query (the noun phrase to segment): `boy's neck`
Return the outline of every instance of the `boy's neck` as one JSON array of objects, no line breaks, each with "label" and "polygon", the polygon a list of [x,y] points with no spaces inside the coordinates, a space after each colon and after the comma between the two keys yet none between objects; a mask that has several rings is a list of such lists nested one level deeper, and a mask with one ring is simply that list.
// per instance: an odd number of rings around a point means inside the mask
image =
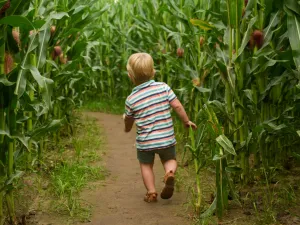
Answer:
[{"label": "boy's neck", "polygon": [[135,82],[135,86],[139,86],[140,85],[148,82],[152,80],[152,78],[146,81],[142,81],[138,82],[137,81]]}]

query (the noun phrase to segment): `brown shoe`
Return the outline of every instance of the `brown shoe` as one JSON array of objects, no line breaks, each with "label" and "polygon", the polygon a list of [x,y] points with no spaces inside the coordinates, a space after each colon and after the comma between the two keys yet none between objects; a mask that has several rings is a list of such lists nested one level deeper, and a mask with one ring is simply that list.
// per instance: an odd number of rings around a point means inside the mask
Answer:
[{"label": "brown shoe", "polygon": [[155,202],[157,202],[157,195],[159,195],[155,192],[151,193],[147,192],[144,198],[144,201],[148,203]]},{"label": "brown shoe", "polygon": [[173,171],[171,171],[167,173],[164,178],[165,187],[163,189],[161,193],[161,198],[164,199],[168,199],[172,197],[174,190],[175,179],[175,175],[174,175]]}]

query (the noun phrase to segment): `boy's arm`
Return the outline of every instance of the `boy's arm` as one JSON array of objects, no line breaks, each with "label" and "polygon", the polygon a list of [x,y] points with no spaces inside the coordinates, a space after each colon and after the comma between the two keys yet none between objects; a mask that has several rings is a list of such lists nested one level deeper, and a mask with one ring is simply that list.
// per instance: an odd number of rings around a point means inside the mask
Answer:
[{"label": "boy's arm", "polygon": [[134,115],[133,110],[130,103],[128,99],[126,99],[125,106],[125,113],[123,114],[123,118],[125,126],[125,129],[124,130],[126,133],[131,131],[132,128],[134,123]]},{"label": "boy's arm", "polygon": [[125,132],[130,132],[132,128],[134,123],[134,119],[133,117],[129,117],[124,114],[123,113],[123,117],[125,126]]},{"label": "boy's arm", "polygon": [[177,114],[180,118],[186,127],[192,127],[193,129],[197,129],[197,127],[194,123],[190,121],[186,113],[184,108],[178,99],[174,99],[174,100],[170,102],[170,104],[173,109]]}]

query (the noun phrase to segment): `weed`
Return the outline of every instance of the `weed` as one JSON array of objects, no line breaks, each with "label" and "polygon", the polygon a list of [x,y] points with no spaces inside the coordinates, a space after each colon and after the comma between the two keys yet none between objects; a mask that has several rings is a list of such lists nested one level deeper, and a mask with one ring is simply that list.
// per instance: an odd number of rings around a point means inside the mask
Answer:
[{"label": "weed", "polygon": [[75,151],[77,160],[78,162],[80,159],[83,147],[83,142],[81,141],[77,138],[73,138],[72,141]]},{"label": "weed", "polygon": [[68,162],[56,167],[51,176],[52,183],[54,190],[58,197],[60,197],[66,194],[69,195],[69,193],[79,193],[86,184],[87,182],[96,180],[103,179],[103,169],[95,167],[89,166],[85,163],[72,162],[70,163]]},{"label": "weed", "polygon": [[217,220],[216,222],[215,219],[210,217],[209,218],[201,219],[203,220],[197,219],[196,219],[193,225],[210,225],[217,224]]},{"label": "weed", "polygon": [[184,174],[184,169],[180,167],[179,166],[176,172],[176,180],[175,187],[178,192],[181,192],[182,186],[183,188],[185,183]]},{"label": "weed", "polygon": [[282,188],[280,192],[279,193],[279,199],[281,199],[280,203],[284,204],[285,205],[291,205],[295,203],[296,203],[297,199],[296,198],[296,194],[294,189],[291,185],[290,183],[287,187]]}]

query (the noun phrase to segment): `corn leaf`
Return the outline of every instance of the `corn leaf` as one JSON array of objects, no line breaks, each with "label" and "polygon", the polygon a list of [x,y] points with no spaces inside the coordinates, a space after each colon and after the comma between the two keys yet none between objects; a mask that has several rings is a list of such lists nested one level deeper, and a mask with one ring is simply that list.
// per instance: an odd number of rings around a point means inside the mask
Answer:
[{"label": "corn leaf", "polygon": [[238,51],[238,55],[237,55],[235,60],[237,60],[239,57],[244,51],[244,50],[246,47],[250,39],[251,34],[253,27],[257,20],[257,17],[255,17],[251,19],[248,25],[248,27],[243,39],[240,47]]},{"label": "corn leaf", "polygon": [[15,173],[11,175],[7,181],[6,180],[5,185],[9,185],[13,183],[13,181],[20,178],[24,173],[23,171],[16,171]]},{"label": "corn leaf", "polygon": [[15,0],[11,2],[11,6],[10,7],[7,11],[6,13],[10,16],[10,15],[14,15],[17,10],[18,12],[20,8],[24,8],[29,7],[29,6],[31,3],[31,1],[17,0]]},{"label": "corn leaf", "polygon": [[299,161],[300,157],[300,154],[295,153],[297,152],[292,152],[292,155],[298,159]]},{"label": "corn leaf", "polygon": [[226,155],[216,154],[213,156],[213,161],[218,161],[226,157]]},{"label": "corn leaf", "polygon": [[180,15],[180,17],[181,17],[185,20],[187,20],[187,18],[185,14],[178,8],[174,1],[175,0],[168,0],[168,2],[169,2],[171,7],[174,9],[176,14]]},{"label": "corn leaf", "polygon": [[265,122],[264,125],[264,127],[270,131],[279,131],[287,127],[285,124],[276,125],[274,122]]},{"label": "corn leaf", "polygon": [[232,28],[237,28],[237,24],[239,24],[242,17],[242,13],[244,2],[243,0],[233,0],[231,1],[230,2],[230,23]]},{"label": "corn leaf", "polygon": [[42,68],[45,64],[47,56],[48,43],[50,39],[51,35],[50,33],[50,29],[49,28],[44,30],[39,33],[39,46],[37,62],[37,68]]},{"label": "corn leaf", "polygon": [[25,66],[28,60],[29,54],[31,52],[37,48],[39,43],[38,42],[37,34],[35,34],[31,36],[30,41],[27,52],[26,53],[24,57],[20,66],[17,80],[16,85],[15,92],[13,93],[19,97],[20,97],[24,94],[26,87],[27,80],[26,77],[27,69],[26,71]]},{"label": "corn leaf", "polygon": [[247,98],[253,103],[254,103],[253,97],[253,93],[252,90],[248,89],[244,90],[243,90]]},{"label": "corn leaf", "polygon": [[50,24],[52,20],[60,20],[64,17],[69,17],[69,14],[65,12],[51,12],[51,13],[47,18],[47,19],[44,24],[40,29],[41,30],[45,30],[49,28],[49,24]]},{"label": "corn leaf", "polygon": [[15,83],[13,83],[9,81],[8,80],[6,75],[2,74],[0,74],[0,83],[1,83],[5,86],[11,86]]},{"label": "corn leaf", "polygon": [[63,19],[61,18],[65,17],[69,17],[68,13],[64,12],[52,12],[48,18],[47,21],[50,21],[54,19],[57,20]]},{"label": "corn leaf", "polygon": [[74,10],[73,15],[81,11],[82,11],[88,7],[87,5],[80,5],[82,6],[74,7]]},{"label": "corn leaf", "polygon": [[63,119],[57,120],[53,120],[48,123],[47,123],[36,129],[32,132],[30,136],[34,139],[37,138],[41,137],[45,135],[50,132],[54,132],[64,125],[67,121],[65,117]]},{"label": "corn leaf", "polygon": [[294,12],[298,14],[299,17],[300,15],[300,7],[299,2],[298,2],[295,0],[285,0],[284,3],[287,8]]},{"label": "corn leaf", "polygon": [[3,131],[3,129],[0,129],[0,135],[5,135],[10,136],[10,132],[8,127],[6,126]]},{"label": "corn leaf", "polygon": [[51,106],[51,99],[53,84],[54,83],[53,80],[47,78],[42,76],[36,67],[31,66],[27,69],[29,69],[33,77],[37,82],[39,86],[40,90],[40,91],[45,102],[50,109]]},{"label": "corn leaf", "polygon": [[255,74],[260,74],[265,71],[266,71],[268,67],[273,67],[277,62],[277,60],[275,60],[269,59],[265,64],[258,66],[261,68],[256,72],[253,74],[257,75]]},{"label": "corn leaf", "polygon": [[45,101],[40,101],[42,102],[32,103],[30,104],[31,108],[30,110],[32,111],[32,108],[35,112],[37,117],[39,117],[43,115],[44,115],[49,112],[49,107],[43,102]]},{"label": "corn leaf", "polygon": [[14,93],[19,97],[20,97],[24,94],[26,87],[27,81],[26,77],[27,69],[25,69],[25,66],[28,60],[29,54],[31,52],[38,47],[38,39],[36,34],[35,34],[31,36],[31,39],[29,44],[28,49],[26,53],[20,66],[18,76]]},{"label": "corn leaf", "polygon": [[34,30],[35,28],[33,24],[25,17],[23,16],[18,16],[14,15],[12,16],[4,17],[4,18],[0,20],[0,24],[4,24],[9,25],[13,27],[20,27]]},{"label": "corn leaf", "polygon": [[200,218],[203,219],[211,216],[215,212],[217,204],[217,198],[214,198],[214,200],[212,204],[210,206],[205,212],[200,215]]},{"label": "corn leaf", "polygon": [[23,69],[22,70],[22,66],[19,71],[18,77],[17,79],[16,88],[14,93],[19,97],[21,97],[24,93],[26,89],[27,82],[26,75],[27,71]]},{"label": "corn leaf", "polygon": [[203,93],[206,93],[211,92],[211,89],[201,87],[197,87],[196,85],[196,89]]},{"label": "corn leaf", "polygon": [[55,64],[57,63],[52,60],[46,60],[46,62],[52,66],[57,70],[59,70],[59,68],[57,64]]},{"label": "corn leaf", "polygon": [[227,172],[234,173],[243,171],[242,170],[242,168],[235,166],[231,166],[233,167],[229,166],[225,168]]},{"label": "corn leaf", "polygon": [[1,130],[0,128],[0,135],[4,135],[12,139],[16,139],[17,140],[21,143],[22,143],[24,147],[26,147],[27,150],[28,148],[28,142],[29,138],[24,136],[25,135],[19,132],[18,131],[14,133],[14,135],[11,134],[8,127],[6,125],[5,130]]},{"label": "corn leaf", "polygon": [[18,140],[19,142],[23,144],[23,146],[25,146],[27,150],[28,148],[28,144],[29,138],[24,136],[25,135],[19,132],[15,133],[14,135],[10,136],[10,138]]},{"label": "corn leaf", "polygon": [[288,19],[288,28],[289,38],[291,46],[293,53],[294,61],[299,72],[300,70],[300,24],[299,20],[296,15],[290,16],[289,14]]},{"label": "corn leaf", "polygon": [[206,31],[212,30],[214,27],[214,26],[205,21],[198,19],[190,19],[190,22],[195,26],[197,26]]},{"label": "corn leaf", "polygon": [[247,5],[245,9],[245,13],[244,18],[246,18],[251,14],[256,2],[256,0],[249,0]]},{"label": "corn leaf", "polygon": [[217,143],[224,149],[224,150],[233,155],[236,155],[236,153],[232,143],[224,134],[221,135],[216,138]]}]

